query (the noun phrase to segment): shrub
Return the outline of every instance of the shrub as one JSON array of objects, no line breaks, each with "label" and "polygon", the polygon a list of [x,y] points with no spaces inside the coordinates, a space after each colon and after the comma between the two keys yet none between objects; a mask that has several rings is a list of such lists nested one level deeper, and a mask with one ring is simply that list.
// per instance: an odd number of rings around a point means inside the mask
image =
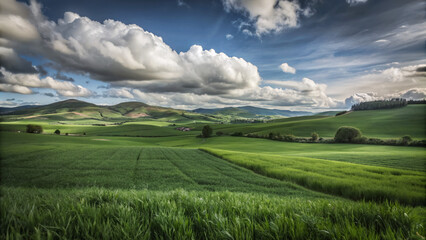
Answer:
[{"label": "shrub", "polygon": [[319,139],[319,134],[315,132],[314,131],[311,135],[311,140],[315,142]]},{"label": "shrub", "polygon": [[384,145],[391,145],[395,146],[400,145],[400,141],[399,141],[395,139],[388,139],[383,141],[384,143]]},{"label": "shrub", "polygon": [[274,136],[274,140],[277,140],[282,141],[283,140],[283,136],[279,133],[278,133]]},{"label": "shrub", "polygon": [[56,130],[55,130],[54,134],[59,135],[60,135],[60,130],[58,129]]},{"label": "shrub", "polygon": [[213,130],[209,125],[205,125],[202,130],[202,136],[205,138],[207,138],[211,136],[213,132]]},{"label": "shrub", "polygon": [[418,141],[415,140],[413,141],[408,145],[413,146],[421,146],[426,147],[426,140],[422,140]]},{"label": "shrub", "polygon": [[275,137],[274,133],[270,132],[268,136],[269,139],[274,139],[274,135]]},{"label": "shrub", "polygon": [[360,137],[353,140],[353,143],[357,143],[362,144],[368,143],[368,138],[363,136]]},{"label": "shrub", "polygon": [[383,140],[376,138],[369,138],[367,141],[368,144],[379,145],[381,145],[385,143]]},{"label": "shrub", "polygon": [[403,136],[400,141],[402,143],[400,144],[406,145],[410,144],[413,140],[412,140],[411,136],[407,135],[405,136]]},{"label": "shrub", "polygon": [[223,132],[219,131],[217,131],[216,134],[218,136],[222,136],[223,134]]},{"label": "shrub", "polygon": [[67,136],[70,134],[66,133],[64,134]]},{"label": "shrub", "polygon": [[26,132],[29,133],[34,133],[39,134],[43,132],[43,130],[42,126],[38,125],[28,124],[26,127]]},{"label": "shrub", "polygon": [[360,130],[356,128],[352,127],[340,127],[337,131],[334,138],[335,142],[342,143],[359,143],[361,139],[362,135]]},{"label": "shrub", "polygon": [[295,136],[291,134],[288,134],[284,135],[282,139],[283,141],[292,142],[295,140]]},{"label": "shrub", "polygon": [[235,133],[231,134],[231,136],[243,136],[243,132],[233,132]]}]

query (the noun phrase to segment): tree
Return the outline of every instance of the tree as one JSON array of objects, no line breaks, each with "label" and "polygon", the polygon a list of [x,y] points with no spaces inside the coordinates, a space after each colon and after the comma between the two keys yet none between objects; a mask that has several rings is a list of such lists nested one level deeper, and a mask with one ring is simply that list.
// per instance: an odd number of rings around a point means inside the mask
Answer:
[{"label": "tree", "polygon": [[311,140],[315,142],[316,141],[319,139],[319,134],[315,132],[314,131],[311,135]]},{"label": "tree", "polygon": [[205,125],[202,130],[202,136],[205,138],[207,138],[211,136],[213,132],[213,130],[209,125]]},{"label": "tree", "polygon": [[345,127],[340,127],[337,131],[334,138],[335,142],[346,143],[351,143],[358,142],[362,137],[361,131],[359,129],[352,127],[347,127],[343,126]]},{"label": "tree", "polygon": [[58,129],[56,130],[55,130],[54,134],[59,135],[60,135],[60,130]]},{"label": "tree", "polygon": [[26,127],[26,132],[29,133],[34,133],[39,134],[43,132],[43,130],[42,126],[38,125],[28,124]]}]

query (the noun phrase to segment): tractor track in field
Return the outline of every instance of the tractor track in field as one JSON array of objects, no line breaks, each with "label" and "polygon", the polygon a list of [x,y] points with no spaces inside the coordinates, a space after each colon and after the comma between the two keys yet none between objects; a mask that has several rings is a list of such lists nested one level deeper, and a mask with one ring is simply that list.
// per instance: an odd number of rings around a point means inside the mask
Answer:
[{"label": "tractor track in field", "polygon": [[135,164],[133,170],[132,177],[133,185],[136,186],[136,178],[138,170],[138,167],[141,156],[143,149],[142,147],[139,152],[138,157],[136,159]]},{"label": "tractor track in field", "polygon": [[167,156],[169,155],[164,154],[164,153],[162,150],[161,152],[167,161],[168,161],[178,170],[180,170],[178,171],[187,178],[188,178],[188,180],[197,185],[203,188],[204,188],[203,186],[199,184],[199,183],[186,173],[172,160]]}]

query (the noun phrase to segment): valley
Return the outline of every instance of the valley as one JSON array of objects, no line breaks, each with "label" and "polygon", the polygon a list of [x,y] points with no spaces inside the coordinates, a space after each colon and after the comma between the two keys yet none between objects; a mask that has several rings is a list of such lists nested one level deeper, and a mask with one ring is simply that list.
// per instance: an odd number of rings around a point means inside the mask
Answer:
[{"label": "valley", "polygon": [[[1,229],[12,237],[63,236],[70,238],[83,238],[93,229],[102,230],[99,237],[122,238],[141,236],[145,238],[188,238],[206,236],[231,236],[269,238],[275,234],[286,234],[294,239],[348,238],[361,235],[370,240],[384,235],[393,238],[424,235],[425,230],[421,225],[425,215],[425,147],[311,142],[304,143],[245,137],[246,134],[282,133],[307,138],[315,131],[325,139],[332,139],[339,126],[354,126],[360,129],[364,136],[397,140],[407,134],[418,140],[425,140],[424,123],[426,105],[410,105],[401,109],[358,111],[339,116],[317,115],[275,119],[262,123],[225,123],[221,117],[155,107],[133,103],[110,107],[100,107],[73,100],[3,115],[1,124],[1,217],[8,227]],[[28,124],[42,125],[43,134],[25,133]],[[205,124],[211,126],[214,135],[207,138],[199,137]],[[120,216],[120,222],[105,222],[110,214]],[[147,218],[139,219],[132,211],[148,212]],[[352,215],[360,213],[364,219],[361,225]],[[243,137],[230,136],[235,132],[243,132]],[[179,131],[178,127],[186,127],[190,131]],[[36,214],[37,218],[26,218],[28,214]],[[73,209],[81,209],[81,213],[72,213]],[[142,228],[136,228],[141,221],[145,223]],[[208,226],[202,223],[207,219],[211,222]],[[80,230],[66,228],[70,224]],[[55,224],[41,229],[48,222]],[[269,225],[260,220],[267,217]],[[405,118],[411,119],[410,124],[405,124]],[[45,214],[46,209],[50,209],[50,215]],[[339,221],[332,220],[333,213]],[[330,217],[317,218],[324,214]],[[104,111],[101,117],[97,111]]]}]

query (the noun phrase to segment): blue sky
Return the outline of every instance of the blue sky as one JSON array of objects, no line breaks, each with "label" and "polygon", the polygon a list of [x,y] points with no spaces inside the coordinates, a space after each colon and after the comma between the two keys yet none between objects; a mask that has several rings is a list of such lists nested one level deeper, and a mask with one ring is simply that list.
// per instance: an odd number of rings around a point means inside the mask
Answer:
[{"label": "blue sky", "polygon": [[158,1],[56,1],[52,0],[24,2],[6,0],[1,2],[0,19],[0,63],[1,69],[0,86],[2,107],[30,104],[45,104],[69,98],[75,98],[99,104],[113,104],[125,101],[141,101],[150,104],[187,109],[250,105],[269,108],[320,111],[324,109],[344,109],[356,102],[395,97],[421,99],[426,97],[425,51],[426,23],[424,13],[426,3],[421,0],[306,0],[302,1],[276,0],[214,0],[198,1],[180,0]]}]

